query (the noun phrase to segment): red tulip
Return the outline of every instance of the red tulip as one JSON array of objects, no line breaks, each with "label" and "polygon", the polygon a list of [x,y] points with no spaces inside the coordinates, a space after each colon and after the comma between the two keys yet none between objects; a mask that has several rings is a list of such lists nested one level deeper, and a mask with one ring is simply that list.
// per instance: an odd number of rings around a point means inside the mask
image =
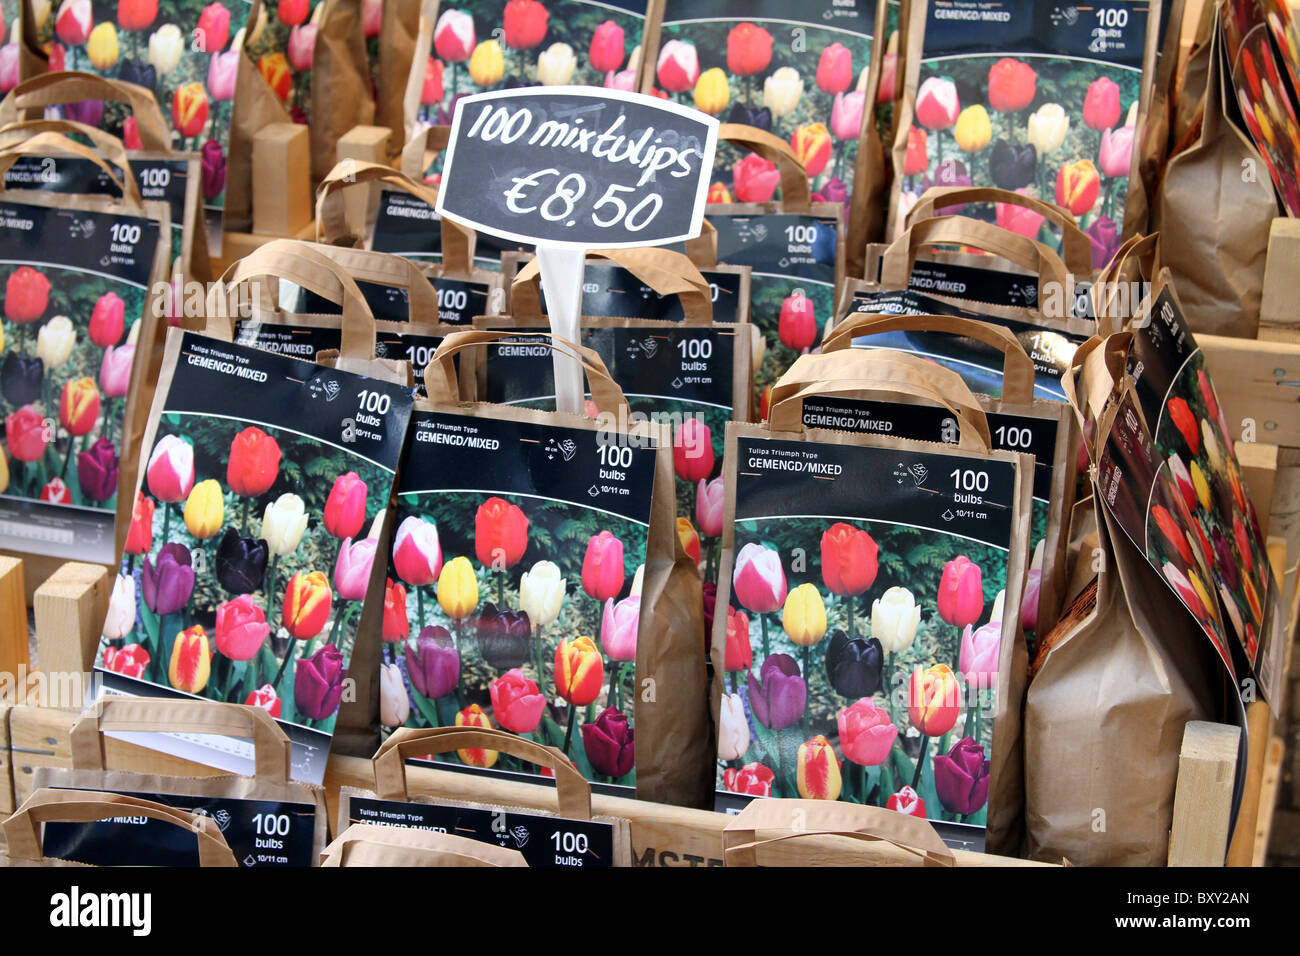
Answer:
[{"label": "red tulip", "polygon": [[[659,85],[669,92],[683,92],[693,89],[698,79],[700,71],[696,47],[692,42],[673,39],[666,42],[660,52],[656,66],[656,77]],[[656,90],[656,95],[666,98],[666,94]]]},{"label": "red tulip", "polygon": [[327,498],[323,515],[323,519],[326,530],[335,537],[341,539],[358,537],[366,521],[367,485],[355,472],[347,472],[336,479]]},{"label": "red tulip", "polygon": [[780,181],[780,174],[776,165],[755,154],[750,153],[740,160],[733,169],[733,177],[736,199],[742,203],[759,203],[771,200]]},{"label": "red tulip", "polygon": [[80,46],[86,44],[93,26],[93,11],[91,0],[64,0],[57,11],[55,25],[56,34],[63,44],[71,46]]},{"label": "red tulip", "polygon": [[129,31],[137,31],[144,30],[151,26],[156,18],[158,10],[158,0],[118,0],[117,22],[121,29]]},{"label": "red tulip", "polygon": [[724,785],[729,792],[761,797],[770,797],[774,780],[774,772],[763,764],[758,762],[752,762],[739,769],[727,767],[724,771]]},{"label": "red tulip", "polygon": [[250,661],[262,648],[271,629],[266,621],[264,610],[256,604],[251,594],[245,594],[218,606],[216,613],[215,642],[218,650],[232,661]]},{"label": "red tulip", "polygon": [[584,591],[593,598],[601,602],[617,597],[621,591],[625,580],[624,549],[622,541],[607,530],[603,530],[589,539],[582,567],[581,580]]},{"label": "red tulip", "polygon": [[136,555],[146,554],[152,550],[153,530],[153,522],[155,503],[141,492],[137,494],[137,498],[134,506],[124,549],[127,554]]},{"label": "red tulip", "polygon": [[1171,398],[1168,403],[1168,409],[1171,420],[1186,442],[1190,453],[1194,457],[1199,453],[1201,436],[1196,417],[1185,399],[1176,396]]},{"label": "red tulip", "polygon": [[816,76],[817,85],[823,93],[834,94],[846,92],[853,81],[853,72],[852,55],[848,48],[836,42],[824,48],[819,60]]},{"label": "red tulip", "polygon": [[818,333],[818,322],[813,301],[798,290],[783,300],[780,311],[778,329],[780,341],[789,349],[801,353],[807,350],[816,342]]},{"label": "red tulip", "polygon": [[442,553],[436,525],[417,516],[411,515],[403,520],[394,538],[393,564],[398,576],[409,585],[416,587],[428,585],[437,580],[442,568]]},{"label": "red tulip", "polygon": [[942,574],[936,601],[940,617],[949,624],[959,628],[975,623],[982,614],[984,600],[982,586],[982,571],[979,565],[972,562],[964,555],[960,555],[945,564]]},{"label": "red tulip", "polygon": [[1100,189],[1099,172],[1090,160],[1077,160],[1062,165],[1058,173],[1055,196],[1057,204],[1066,207],[1074,216],[1081,216],[1089,211],[1095,205]]},{"label": "red tulip", "polygon": [[73,436],[80,437],[88,434],[94,429],[100,410],[100,395],[93,379],[84,377],[69,380],[63,387],[60,403],[60,418],[62,426]]},{"label": "red tulip", "polygon": [[172,118],[174,128],[184,137],[193,137],[202,132],[209,118],[209,100],[207,92],[201,83],[194,81],[177,87],[173,97]]},{"label": "red tulip", "polygon": [[310,0],[279,0],[277,11],[279,20],[287,26],[291,27],[299,25],[306,21],[310,11]]},{"label": "red tulip", "polygon": [[[492,729],[491,719],[479,704],[472,704],[457,713],[454,722],[455,726],[485,729]],[[468,766],[483,768],[491,768],[498,760],[498,751],[482,748],[457,749],[457,755],[462,762]]]},{"label": "red tulip", "polygon": [[1121,114],[1120,91],[1118,84],[1106,77],[1100,77],[1091,83],[1086,93],[1082,112],[1085,124],[1093,130],[1100,131],[1113,127],[1118,123]]},{"label": "red tulip", "polygon": [[55,504],[71,504],[71,496],[69,488],[61,478],[55,477],[45,484],[40,493],[39,499],[44,502]]},{"label": "red tulip", "polygon": [[504,36],[506,45],[514,49],[529,49],[541,43],[547,32],[549,17],[549,13],[539,0],[509,0],[505,6],[503,14]]},{"label": "red tulip", "polygon": [[1032,239],[1038,235],[1045,217],[1031,209],[1008,203],[997,203],[995,207],[995,217],[997,226]]},{"label": "red tulip", "polygon": [[715,457],[710,428],[700,418],[692,417],[687,419],[677,429],[674,437],[673,458],[675,472],[678,478],[686,482],[695,483],[710,476],[714,469]]},{"label": "red tulip", "polygon": [[927,150],[927,144],[928,136],[925,129],[919,126],[910,127],[904,170],[904,175],[910,176],[922,173],[928,169],[929,161]]},{"label": "red tulip", "polygon": [[94,344],[102,348],[118,345],[125,330],[125,303],[115,292],[107,292],[99,297],[92,311],[89,327],[89,335]]},{"label": "red tulip", "polygon": [[104,652],[103,661],[104,668],[112,672],[139,679],[143,677],[144,671],[151,659],[150,654],[138,642],[126,645],[119,649],[112,646],[107,647]]},{"label": "red tulip", "polygon": [[1179,524],[1170,512],[1163,505],[1156,504],[1151,507],[1151,515],[1165,539],[1173,546],[1185,564],[1191,565],[1193,561],[1193,556],[1190,545]]},{"label": "red tulip", "polygon": [[837,522],[823,533],[820,544],[822,575],[824,583],[833,594],[854,596],[862,594],[874,583],[878,569],[878,546],[868,532],[843,522]]},{"label": "red tulip", "polygon": [[522,557],[528,545],[529,520],[519,507],[494,495],[478,507],[475,517],[475,549],[479,562],[486,568],[493,570],[505,570],[514,566]]},{"label": "red tulip", "polygon": [[898,53],[885,53],[876,101],[879,104],[889,103],[893,101],[896,89],[898,65]]},{"label": "red tulip", "polygon": [[434,46],[437,56],[444,61],[455,63],[462,62],[469,59],[476,45],[476,33],[473,18],[469,13],[449,8],[440,14],[434,32]]},{"label": "red tulip", "polygon": [[603,681],[603,656],[590,637],[582,636],[574,640],[562,639],[556,650],[554,660],[554,678],[557,694],[575,707],[582,707],[594,702],[600,694]]},{"label": "red tulip", "polygon": [[196,29],[203,51],[214,54],[224,50],[230,38],[230,24],[231,16],[229,10],[219,2],[214,2],[207,5],[200,14]]},{"label": "red tulip", "polygon": [[126,118],[123,124],[122,138],[125,148],[129,150],[139,150],[143,149],[143,143],[139,132],[138,123],[133,115]]},{"label": "red tulip", "polygon": [[909,685],[908,707],[909,721],[924,736],[938,737],[946,733],[954,726],[961,711],[961,704],[959,687],[951,670],[946,664],[938,664],[924,670],[918,666],[912,673]]},{"label": "red tulip", "polygon": [[260,57],[257,64],[259,72],[280,101],[286,101],[292,89],[293,79],[290,65],[285,55],[279,52],[264,54]]},{"label": "red tulip", "polygon": [[738,76],[748,76],[760,73],[767,69],[772,59],[773,38],[768,31],[749,22],[743,22],[730,30],[727,39],[727,67],[729,72]]},{"label": "red tulip", "polygon": [[996,62],[989,70],[988,79],[989,105],[996,111],[1014,113],[1023,110],[1033,101],[1036,91],[1037,74],[1031,66],[1019,60],[1004,57]]},{"label": "red tulip", "polygon": [[234,493],[251,497],[257,497],[267,492],[278,478],[281,450],[276,440],[256,426],[248,426],[238,433],[232,441],[227,467],[227,484]]},{"label": "red tulip", "polygon": [[292,638],[303,640],[313,638],[321,632],[329,617],[333,596],[327,577],[320,571],[296,571],[287,585],[281,611],[282,625]]},{"label": "red tulip", "polygon": [[701,543],[698,533],[687,517],[678,516],[676,526],[676,532],[686,554],[698,565],[701,557]]},{"label": "red tulip", "polygon": [[409,636],[409,625],[406,606],[406,590],[403,585],[388,578],[386,584],[382,628],[382,640],[389,642],[396,642]]},{"label": "red tulip", "polygon": [[421,105],[437,105],[441,103],[444,96],[443,78],[444,74],[444,63],[431,56],[427,60],[424,76],[421,97]]},{"label": "red tulip", "polygon": [[1234,539],[1243,570],[1248,574],[1253,571],[1253,563],[1254,557],[1250,538],[1245,525],[1240,516],[1233,514],[1233,529]]},{"label": "red tulip", "polygon": [[592,69],[602,74],[617,70],[622,65],[625,49],[625,34],[623,28],[610,19],[600,24],[593,33],[589,49],[589,59]]},{"label": "red tulip", "polygon": [[753,654],[749,636],[749,617],[742,611],[737,611],[732,607],[728,607],[724,669],[728,671],[748,672],[752,666]]},{"label": "red tulip", "polygon": [[250,693],[243,703],[247,706],[257,706],[267,711],[273,717],[278,719],[281,715],[281,701],[274,688],[269,683],[263,685],[256,690]]},{"label": "red tulip", "polygon": [[49,440],[49,428],[44,419],[33,405],[27,404],[6,417],[5,427],[7,447],[10,455],[19,461],[32,462],[39,460],[44,454]]},{"label": "red tulip", "polygon": [[831,156],[831,135],[823,123],[806,123],[796,127],[791,137],[791,147],[805,167],[805,171],[810,178],[814,178],[826,168]]},{"label": "red tulip", "polygon": [[926,818],[926,808],[923,800],[911,786],[905,786],[889,797],[886,803],[886,809],[921,818]]},{"label": "red tulip", "polygon": [[515,734],[528,734],[537,729],[547,700],[534,681],[526,677],[521,669],[515,668],[489,683],[489,692],[495,717],[502,728]]},{"label": "red tulip", "polygon": [[847,759],[861,766],[878,766],[888,758],[894,742],[898,735],[898,730],[885,710],[876,706],[872,700],[865,698],[838,712],[837,719],[840,747]]},{"label": "red tulip", "polygon": [[42,318],[48,306],[50,283],[44,274],[28,266],[21,266],[10,274],[6,282],[4,309],[5,317],[14,322],[23,323],[35,322]]},{"label": "red tulip", "polygon": [[918,89],[915,112],[917,122],[931,130],[940,130],[952,127],[956,122],[961,110],[959,96],[954,82],[948,78],[932,76],[926,79]]}]

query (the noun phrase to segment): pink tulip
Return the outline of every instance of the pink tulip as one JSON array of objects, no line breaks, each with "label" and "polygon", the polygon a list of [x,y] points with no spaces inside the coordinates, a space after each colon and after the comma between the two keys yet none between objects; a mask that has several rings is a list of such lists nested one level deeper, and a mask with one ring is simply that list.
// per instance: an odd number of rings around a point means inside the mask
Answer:
[{"label": "pink tulip", "polygon": [[106,398],[120,398],[125,396],[129,389],[135,346],[130,344],[107,348],[102,359],[99,378],[103,393]]},{"label": "pink tulip", "polygon": [[600,24],[593,33],[589,49],[589,58],[592,69],[601,73],[607,73],[617,70],[622,63],[625,51],[625,33],[622,27],[610,19]]},{"label": "pink tulip", "polygon": [[632,70],[624,70],[617,72],[609,72],[605,74],[604,88],[633,92],[636,86],[636,72]]},{"label": "pink tulip", "polygon": [[440,14],[434,32],[434,45],[437,56],[442,60],[453,63],[461,62],[469,59],[476,45],[476,32],[472,16],[464,11],[453,9],[447,9]]},{"label": "pink tulip", "polygon": [[780,172],[775,164],[752,153],[739,160],[733,169],[733,176],[736,200],[742,203],[759,203],[769,201],[773,196],[780,181]]},{"label": "pink tulip", "polygon": [[590,596],[602,602],[618,595],[625,581],[624,548],[622,541],[607,530],[603,530],[590,538],[582,565],[581,578],[582,588]]},{"label": "pink tulip", "polygon": [[1121,113],[1120,90],[1118,84],[1106,77],[1100,77],[1091,83],[1085,95],[1082,113],[1085,124],[1092,129],[1099,131],[1109,129],[1118,123]]},{"label": "pink tulip", "polygon": [[1128,177],[1130,170],[1132,150],[1134,142],[1135,130],[1133,126],[1125,126],[1115,130],[1105,130],[1102,135],[1099,157],[1099,167],[1104,174],[1111,177]]},{"label": "pink tulip", "polygon": [[314,50],[318,27],[312,23],[305,23],[293,27],[290,34],[288,45],[288,58],[293,69],[302,72],[311,71],[313,62]]},{"label": "pink tulip", "polygon": [[19,46],[15,41],[0,46],[0,93],[7,93],[21,81],[20,67]]},{"label": "pink tulip", "polygon": [[1026,586],[1022,599],[1020,613],[1020,619],[1023,628],[1028,631],[1037,631],[1041,583],[1041,569],[1032,568],[1028,571]]},{"label": "pink tulip", "polygon": [[383,10],[383,0],[364,0],[362,10],[362,21],[363,33],[366,38],[374,38],[379,36],[382,30]]},{"label": "pink tulip", "polygon": [[640,596],[633,595],[615,604],[612,599],[607,599],[605,603],[601,629],[601,645],[611,661],[635,661],[636,657],[640,604]]},{"label": "pink tulip", "polygon": [[185,500],[193,487],[195,475],[193,446],[176,435],[167,434],[158,441],[149,459],[146,471],[148,490],[159,501],[173,503]]},{"label": "pink tulip", "polygon": [[340,548],[334,572],[334,585],[338,596],[344,600],[361,601],[365,596],[378,543],[377,539],[367,538],[354,542],[349,538],[344,540]]},{"label": "pink tulip", "polygon": [[419,517],[412,515],[405,518],[399,527],[394,541],[393,564],[397,574],[405,583],[414,587],[426,586],[436,581],[441,571],[443,562],[439,536],[436,525]]},{"label": "pink tulip", "polygon": [[950,128],[955,124],[960,113],[960,102],[956,87],[952,80],[938,77],[929,77],[921,84],[917,96],[915,113],[917,121],[924,127],[931,130],[938,130]]},{"label": "pink tulip", "polygon": [[234,96],[239,63],[240,51],[233,50],[216,54],[211,58],[207,83],[211,99],[215,101],[232,101]]},{"label": "pink tulip", "polygon": [[57,12],[55,24],[56,34],[61,42],[70,46],[80,46],[86,44],[93,26],[93,12],[91,0],[64,0]]},{"label": "pink tulip", "polygon": [[984,688],[991,687],[996,679],[998,669],[1002,622],[998,619],[973,630],[971,624],[965,627],[961,642],[959,656],[959,668],[969,686],[973,685]]},{"label": "pink tulip", "polygon": [[787,594],[787,582],[778,552],[751,541],[742,548],[736,559],[733,584],[737,600],[746,608],[756,614],[769,613],[783,607]]},{"label": "pink tulip", "polygon": [[836,94],[833,102],[831,118],[831,130],[835,137],[843,141],[857,141],[861,131],[866,95],[864,91]]},{"label": "pink tulip", "polygon": [[715,458],[710,429],[704,422],[697,418],[692,417],[687,419],[676,431],[674,439],[673,457],[674,467],[677,477],[684,481],[695,482],[709,477],[715,465]]},{"label": "pink tulip", "polygon": [[706,483],[703,478],[698,482],[696,501],[696,524],[701,533],[710,537],[716,537],[721,534],[724,520],[725,488],[723,476],[720,476]]},{"label": "pink tulip", "polygon": [[960,555],[946,563],[942,574],[936,601],[940,617],[949,624],[961,628],[974,624],[981,615],[983,608],[982,572],[980,567],[972,562],[964,555]]},{"label": "pink tulip", "polygon": [[656,74],[659,86],[667,92],[684,92],[693,89],[699,77],[700,72],[697,52],[694,43],[673,39],[665,43],[659,55],[656,67]]},{"label": "pink tulip", "polygon": [[861,766],[878,766],[888,758],[898,732],[887,712],[878,706],[870,699],[864,698],[837,713],[837,722],[841,749],[847,759]]},{"label": "pink tulip", "polygon": [[882,71],[877,94],[877,103],[889,103],[894,99],[897,79],[898,57],[896,53],[887,53],[884,58]]},{"label": "pink tulip", "polygon": [[[1025,207],[1007,203],[997,203],[995,213],[997,226],[1008,230],[1031,239],[1036,238],[1042,226],[1044,216]],[[1017,191],[1024,193],[1023,189]]]}]

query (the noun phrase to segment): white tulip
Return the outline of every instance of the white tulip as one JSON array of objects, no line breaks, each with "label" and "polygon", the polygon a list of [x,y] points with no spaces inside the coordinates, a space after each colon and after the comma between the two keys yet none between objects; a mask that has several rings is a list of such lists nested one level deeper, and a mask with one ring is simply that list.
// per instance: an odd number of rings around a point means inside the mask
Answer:
[{"label": "white tulip", "polygon": [[398,665],[393,662],[381,665],[380,686],[381,720],[384,725],[390,727],[402,727],[409,717],[410,705],[409,700]]},{"label": "white tulip", "polygon": [[556,621],[565,597],[567,585],[558,566],[551,561],[543,560],[535,563],[531,569],[522,575],[520,583],[520,607],[526,613],[533,628],[538,630]]},{"label": "white tulip", "polygon": [[130,576],[118,574],[115,580],[102,636],[109,640],[121,640],[132,632],[136,618],[136,594],[134,581]]},{"label": "white tulip", "polygon": [[728,694],[723,696],[721,702],[718,741],[718,759],[723,760],[731,760],[742,759],[750,745],[750,731],[740,694]]},{"label": "white tulip", "polygon": [[55,316],[42,326],[38,332],[37,353],[47,370],[56,368],[64,364],[69,358],[76,341],[76,331],[70,319],[65,316]]},{"label": "white tulip", "polygon": [[539,55],[537,66],[537,78],[540,85],[565,85],[570,82],[577,64],[577,60],[572,47],[565,43],[558,42],[553,44]]},{"label": "white tulip", "polygon": [[633,581],[630,592],[630,596],[640,596],[642,592],[645,566],[642,563],[637,569],[634,575]]},{"label": "white tulip", "polygon": [[154,66],[159,77],[169,74],[178,67],[185,49],[185,39],[178,25],[169,23],[163,25],[150,36],[148,57],[150,64]]},{"label": "white tulip", "polygon": [[1057,151],[1063,144],[1069,128],[1069,118],[1062,106],[1056,103],[1046,103],[1029,116],[1027,130],[1027,138],[1035,148],[1040,159]]},{"label": "white tulip", "polygon": [[308,520],[304,502],[297,494],[285,493],[266,507],[261,528],[261,536],[267,543],[269,549],[275,554],[282,557],[293,553],[299,545],[307,526]]},{"label": "white tulip", "polygon": [[895,653],[907,650],[915,639],[920,619],[920,608],[916,604],[912,594],[907,588],[895,586],[887,589],[881,597],[872,602],[871,631],[873,637],[878,640],[885,651]]}]

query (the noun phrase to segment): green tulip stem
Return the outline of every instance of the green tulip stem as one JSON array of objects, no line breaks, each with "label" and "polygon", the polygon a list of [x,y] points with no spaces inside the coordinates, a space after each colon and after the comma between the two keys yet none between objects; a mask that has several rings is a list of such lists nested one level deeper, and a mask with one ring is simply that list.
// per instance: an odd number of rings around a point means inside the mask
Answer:
[{"label": "green tulip stem", "polygon": [[855,603],[853,594],[846,594],[847,620],[847,637],[851,640],[855,637],[854,628],[854,605]]},{"label": "green tulip stem", "polygon": [[[23,323],[18,323],[19,335],[19,354],[24,353],[26,349],[27,339],[27,326],[25,322]],[[69,53],[74,48],[69,47]],[[70,67],[70,69],[75,69],[75,67]]]},{"label": "green tulip stem", "polygon": [[69,435],[68,445],[62,468],[60,472],[60,477],[66,479],[66,477],[70,461],[73,455],[76,441],[75,437]]},{"label": "green tulip stem", "polygon": [[805,645],[801,647],[801,668],[803,677],[806,683],[811,680],[810,672],[809,668],[810,664],[809,658],[810,654],[810,647]]},{"label": "green tulip stem", "polygon": [[978,744],[978,729],[979,705],[978,688],[975,692],[975,698],[973,703],[968,707],[965,725],[966,735]]},{"label": "green tulip stem", "polygon": [[264,580],[264,590],[266,598],[266,604],[265,615],[268,619],[272,618],[272,607],[274,595],[275,571],[278,555],[273,552],[269,560],[265,579]]},{"label": "green tulip stem", "polygon": [[893,694],[893,678],[895,671],[895,655],[893,650],[887,651],[887,672],[884,680],[885,688],[886,709],[890,716],[892,722],[895,720],[895,716]]},{"label": "green tulip stem", "polygon": [[574,713],[577,708],[571,701],[568,708],[568,717],[566,730],[562,750],[566,757],[569,755],[574,725]]},{"label": "green tulip stem", "polygon": [[169,542],[169,534],[171,515],[171,509],[170,504],[163,502],[164,518],[164,526],[162,540],[163,546]]},{"label": "green tulip stem", "polygon": [[249,514],[252,500],[250,496],[244,496],[243,510],[241,522],[241,527],[245,534],[249,534]]},{"label": "green tulip stem", "polygon": [[864,766],[858,764],[854,764],[856,769],[857,787],[857,794],[860,803],[867,804],[866,775],[866,770]]},{"label": "green tulip stem", "polygon": [[[775,744],[773,755],[773,765],[774,781],[778,790],[784,791],[786,789],[784,785],[785,783],[781,770],[782,757],[781,753],[782,745],[782,731],[779,729],[774,730]],[[776,794],[778,796],[785,796],[784,792]]]},{"label": "green tulip stem", "polygon": [[918,754],[917,761],[911,785],[913,790],[916,790],[919,794],[919,789],[923,768],[928,746],[929,737],[923,733],[920,739],[920,747]]},{"label": "green tulip stem", "polygon": [[770,654],[770,650],[766,614],[759,614],[761,625],[763,649],[765,661]]},{"label": "green tulip stem", "polygon": [[738,678],[736,672],[732,670],[729,675],[731,690],[732,694],[738,694]]},{"label": "green tulip stem", "polygon": [[416,587],[417,607],[418,619],[417,638],[419,631],[422,631],[425,625],[425,613],[424,604],[423,587]]},{"label": "green tulip stem", "polygon": [[[450,64],[450,79],[447,88],[450,98],[454,100],[457,90],[457,75],[458,63],[453,60]],[[420,172],[423,174],[423,170]]]},{"label": "green tulip stem", "polygon": [[504,589],[506,573],[503,569],[496,574],[497,584],[498,610],[503,612],[507,610],[504,597]]},{"label": "green tulip stem", "polygon": [[294,638],[290,637],[288,647],[274,679],[271,683],[272,688],[279,694],[279,688],[280,682],[283,677],[289,661],[293,656],[296,642]]}]

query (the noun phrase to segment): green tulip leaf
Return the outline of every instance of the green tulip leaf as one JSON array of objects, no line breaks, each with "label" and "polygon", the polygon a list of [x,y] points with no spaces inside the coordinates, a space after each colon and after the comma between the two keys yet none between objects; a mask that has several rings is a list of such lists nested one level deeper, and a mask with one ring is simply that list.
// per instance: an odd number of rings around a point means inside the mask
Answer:
[{"label": "green tulip leaf", "polygon": [[410,696],[417,709],[426,722],[426,726],[431,727],[443,726],[437,710],[437,702],[423,697],[412,683],[410,690]]}]

